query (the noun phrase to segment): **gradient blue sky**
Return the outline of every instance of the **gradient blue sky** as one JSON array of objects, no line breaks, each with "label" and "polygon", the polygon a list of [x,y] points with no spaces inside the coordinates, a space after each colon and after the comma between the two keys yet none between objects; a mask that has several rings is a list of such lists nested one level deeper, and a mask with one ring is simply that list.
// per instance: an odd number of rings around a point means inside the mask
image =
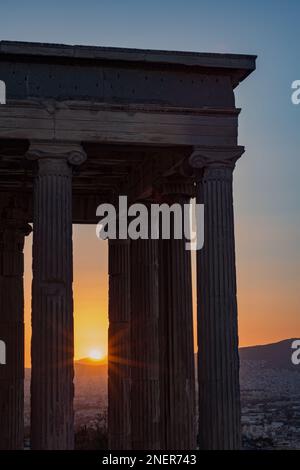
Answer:
[{"label": "gradient blue sky", "polygon": [[[0,39],[160,49],[258,54],[257,69],[236,91],[237,106],[242,107],[239,130],[239,143],[247,148],[235,171],[235,205],[240,327],[240,343],[244,345],[271,341],[300,334],[300,311],[299,307],[300,271],[299,243],[300,239],[299,201],[300,149],[300,106],[291,105],[291,82],[300,78],[299,46],[300,42],[300,0],[204,1],[153,0],[148,2],[128,0],[92,1],[56,1],[47,2],[10,0],[0,7]],[[77,230],[75,235],[75,267],[83,272],[95,271],[95,260],[87,261],[78,255],[77,249],[84,238],[94,244],[94,232],[84,233]]]}]

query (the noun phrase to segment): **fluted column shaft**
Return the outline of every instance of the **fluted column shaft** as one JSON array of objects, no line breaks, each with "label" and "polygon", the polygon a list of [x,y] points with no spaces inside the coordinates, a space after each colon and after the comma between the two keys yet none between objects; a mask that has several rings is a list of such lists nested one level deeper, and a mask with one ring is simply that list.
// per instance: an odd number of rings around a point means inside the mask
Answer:
[{"label": "fluted column shaft", "polygon": [[108,419],[109,449],[120,450],[126,450],[131,449],[130,395],[130,292],[130,240],[109,240],[109,320],[108,343]]},{"label": "fluted column shaft", "polygon": [[158,332],[159,310],[158,283],[158,247],[157,240],[150,240],[139,239],[131,241],[131,324],[132,361],[131,376],[132,380],[131,401],[132,433],[132,449],[160,450],[160,428],[159,389],[159,341]]},{"label": "fluted column shaft", "polygon": [[17,210],[9,209],[5,217],[1,220],[0,235],[0,337],[6,346],[6,364],[0,367],[0,450],[9,450],[23,449],[24,445],[24,304],[23,281],[24,263],[23,256],[24,236],[30,233],[30,226],[26,224]]},{"label": "fluted column shaft", "polygon": [[204,231],[204,248],[197,252],[197,286],[198,308],[198,369],[199,391],[199,443],[201,449],[238,449],[240,445],[240,404],[237,314],[236,281],[232,184],[232,173],[233,167],[224,165],[207,165],[203,171],[203,176],[197,187],[197,203],[204,203],[205,222]]},{"label": "fluted column shaft", "polygon": [[[159,240],[159,263],[160,331],[160,393],[161,415],[161,428],[163,449],[170,450],[184,450],[195,449],[196,443],[195,396],[194,340],[193,335],[192,292],[191,269],[191,252],[186,250],[185,239],[175,239],[172,232],[170,240]],[[188,203],[190,199],[186,198],[181,201],[183,208],[183,202]]]},{"label": "fluted column shaft", "polygon": [[32,317],[32,371],[31,394],[31,445],[33,449],[72,449],[74,444],[73,417],[73,353],[74,349],[73,340],[72,258],[72,185],[71,170],[66,159],[41,158],[38,162],[39,168],[34,187],[33,251]]}]

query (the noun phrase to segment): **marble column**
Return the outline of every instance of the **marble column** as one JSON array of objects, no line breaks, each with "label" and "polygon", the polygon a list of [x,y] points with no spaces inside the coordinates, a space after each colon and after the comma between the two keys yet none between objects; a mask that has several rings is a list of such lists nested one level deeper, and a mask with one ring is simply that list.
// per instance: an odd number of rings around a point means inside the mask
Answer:
[{"label": "marble column", "polygon": [[5,210],[0,223],[0,337],[6,346],[6,364],[0,367],[0,450],[9,450],[23,449],[24,445],[24,309],[23,276],[24,266],[23,255],[24,237],[30,233],[31,229],[25,220],[24,215],[19,209],[12,207]]},{"label": "marble column", "polygon": [[74,344],[73,333],[72,258],[72,175],[71,164],[80,164],[86,157],[80,146],[69,144],[41,142],[31,144],[27,157],[37,160],[38,171],[34,184],[33,249],[32,317],[32,343],[31,347],[32,365],[31,396],[31,449],[53,450],[72,449],[74,445],[73,412],[73,402],[74,388],[73,384],[74,368],[73,364]]},{"label": "marble column", "polygon": [[108,343],[108,419],[109,449],[114,450],[127,450],[131,449],[130,395],[131,388],[130,385],[130,240],[109,240],[109,320]]},{"label": "marble column", "polygon": [[232,181],[232,173],[236,161],[244,151],[242,147],[230,148],[196,149],[190,158],[191,165],[201,171],[201,176],[197,186],[197,203],[204,204],[204,247],[197,252],[197,293],[198,315],[198,373],[199,395],[199,449],[239,449],[241,441],[239,371],[236,283]]},{"label": "marble column", "polygon": [[[192,298],[191,261],[191,252],[186,250],[186,239],[175,239],[173,229],[174,219],[171,218],[171,239],[159,239],[159,287],[160,309],[159,331],[160,343],[160,396],[162,448],[168,450],[190,450],[196,448],[195,390],[195,375]],[[189,203],[189,198],[182,195],[172,195],[172,203],[180,204],[183,211],[183,205]]]},{"label": "marble column", "polygon": [[149,450],[161,450],[160,437],[159,379],[159,341],[158,332],[159,310],[158,283],[158,247],[157,240],[150,240],[139,239],[131,241],[130,249],[131,279],[131,376],[132,381],[131,402],[132,449]]}]

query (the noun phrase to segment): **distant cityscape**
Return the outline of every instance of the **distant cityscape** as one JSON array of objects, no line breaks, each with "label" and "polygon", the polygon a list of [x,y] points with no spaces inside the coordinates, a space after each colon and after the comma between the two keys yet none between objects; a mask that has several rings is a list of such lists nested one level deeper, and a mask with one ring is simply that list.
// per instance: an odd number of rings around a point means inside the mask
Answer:
[{"label": "distant cityscape", "polygon": [[[240,349],[240,373],[242,416],[243,448],[248,449],[300,449],[300,366],[294,366],[291,362],[291,345],[292,339],[260,347],[256,346]],[[97,364],[87,360],[75,362],[75,426],[78,433],[83,429],[92,429],[99,426],[99,416],[102,423],[107,410],[107,365],[102,363]],[[30,369],[26,369],[25,380],[25,421],[26,439],[29,443],[30,411]]]},{"label": "distant cityscape", "polygon": [[291,345],[293,338],[281,342],[259,347],[244,348],[240,349],[240,372],[242,415],[243,447],[249,449],[300,449],[300,366],[293,365],[291,359]]}]

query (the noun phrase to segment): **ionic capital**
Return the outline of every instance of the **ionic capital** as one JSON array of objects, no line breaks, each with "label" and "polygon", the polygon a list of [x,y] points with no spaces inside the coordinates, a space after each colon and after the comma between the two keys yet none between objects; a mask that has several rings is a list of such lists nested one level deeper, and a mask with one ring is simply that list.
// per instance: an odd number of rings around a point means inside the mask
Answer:
[{"label": "ionic capital", "polygon": [[236,146],[234,147],[195,147],[189,159],[189,164],[192,168],[201,169],[213,168],[216,169],[229,169],[233,170],[236,162],[241,156],[244,152],[244,146]]},{"label": "ionic capital", "polygon": [[[6,207],[2,212],[0,220],[0,250],[9,249],[8,247],[16,247],[17,245],[19,251],[23,251],[24,242],[24,238],[30,234],[32,230],[31,226],[28,224],[27,217],[23,210],[17,207]],[[1,267],[3,273],[3,264]]]},{"label": "ionic capital", "polygon": [[86,159],[86,154],[81,145],[77,143],[69,142],[47,141],[31,141],[30,146],[26,154],[26,158],[30,160],[37,160],[39,165],[40,174],[68,174],[68,165],[77,166],[83,163]]}]

